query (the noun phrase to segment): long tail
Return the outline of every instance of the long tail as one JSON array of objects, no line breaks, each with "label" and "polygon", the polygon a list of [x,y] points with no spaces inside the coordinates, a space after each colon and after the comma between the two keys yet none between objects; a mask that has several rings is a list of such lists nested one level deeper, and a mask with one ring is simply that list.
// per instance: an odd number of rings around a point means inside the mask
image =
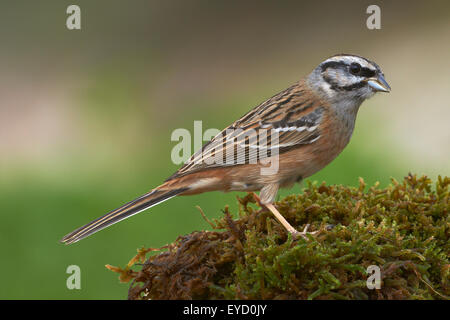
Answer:
[{"label": "long tail", "polygon": [[156,189],[134,200],[129,202],[122,206],[75,230],[62,238],[60,242],[67,244],[71,244],[76,242],[118,222],[156,205],[173,197],[187,190],[189,188],[184,188],[164,190]]}]

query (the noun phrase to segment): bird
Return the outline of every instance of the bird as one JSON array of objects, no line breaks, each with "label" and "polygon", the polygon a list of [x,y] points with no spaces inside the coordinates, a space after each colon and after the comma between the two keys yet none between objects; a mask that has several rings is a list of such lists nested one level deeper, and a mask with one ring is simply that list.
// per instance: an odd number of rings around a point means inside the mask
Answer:
[{"label": "bird", "polygon": [[206,143],[196,152],[171,176],[156,188],[64,236],[60,242],[67,244],[72,244],[120,221],[139,213],[176,196],[192,195],[212,191],[234,191],[259,192],[259,197],[255,195],[260,204],[272,212],[276,218],[294,238],[304,237],[315,232],[308,232],[308,223],[300,233],[279,213],[274,204],[278,190],[300,182],[323,168],[338,156],[349,142],[354,130],[357,113],[362,103],[378,92],[390,92],[391,88],[385,79],[381,68],[374,62],[364,57],[352,54],[338,54],[325,59],[306,76],[289,87],[258,105],[223,130]]}]

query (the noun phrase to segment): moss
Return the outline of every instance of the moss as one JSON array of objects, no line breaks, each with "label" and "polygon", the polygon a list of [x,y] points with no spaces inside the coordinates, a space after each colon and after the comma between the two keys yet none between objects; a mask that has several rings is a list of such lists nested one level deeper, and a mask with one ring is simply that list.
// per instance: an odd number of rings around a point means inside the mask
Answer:
[{"label": "moss", "polygon": [[[289,196],[276,203],[277,208],[294,227],[301,230],[305,224],[311,223],[310,230],[322,230],[317,237],[294,240],[268,211],[258,207],[251,194],[239,199],[239,217],[234,220],[227,206],[224,210],[224,216],[219,220],[209,221],[214,231],[201,231],[178,237],[175,242],[158,249],[138,249],[138,255],[131,260],[125,268],[106,266],[119,274],[121,281],[132,281],[128,294],[128,299],[448,299],[450,292],[449,235],[450,231],[449,208],[449,190],[450,178],[439,177],[434,189],[430,179],[409,174],[401,183],[394,180],[386,189],[381,189],[376,185],[367,189],[362,178],[358,188],[335,185],[317,185],[309,183],[302,194]],[[379,266],[381,271],[381,289],[368,290],[366,283],[367,275],[366,270],[369,265]],[[156,253],[145,259],[148,252]]]}]

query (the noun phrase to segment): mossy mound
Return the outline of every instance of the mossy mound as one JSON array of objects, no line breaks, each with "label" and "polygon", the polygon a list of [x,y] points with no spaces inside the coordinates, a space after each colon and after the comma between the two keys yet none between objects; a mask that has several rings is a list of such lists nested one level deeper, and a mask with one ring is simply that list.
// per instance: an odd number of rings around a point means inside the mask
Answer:
[{"label": "mossy mound", "polygon": [[[449,191],[450,177],[439,178],[434,189],[430,178],[408,175],[401,183],[393,180],[391,185],[384,189],[379,189],[376,185],[365,191],[366,187],[361,178],[359,188],[308,184],[302,194],[289,196],[276,203],[276,207],[289,222],[300,231],[308,223],[312,224],[310,230],[321,230],[318,236],[306,240],[302,239],[294,240],[274,218],[271,213],[258,207],[250,194],[240,200],[239,218],[234,221],[226,206],[223,218],[210,223],[215,231],[203,231],[181,236],[173,243],[158,249],[139,249],[137,254],[125,268],[106,266],[119,274],[121,281],[132,281],[128,295],[129,299],[448,299],[450,292],[449,236],[450,232],[449,205]],[[381,289],[367,289],[367,269],[372,264],[381,269]],[[145,255],[151,251],[159,252],[145,260]]]}]

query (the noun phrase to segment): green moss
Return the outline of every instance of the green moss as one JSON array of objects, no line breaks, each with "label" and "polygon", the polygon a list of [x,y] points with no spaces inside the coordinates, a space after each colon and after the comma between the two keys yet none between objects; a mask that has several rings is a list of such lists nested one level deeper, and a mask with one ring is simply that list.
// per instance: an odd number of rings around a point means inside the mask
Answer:
[{"label": "green moss", "polygon": [[[449,208],[449,191],[450,177],[439,178],[434,189],[429,178],[409,175],[401,182],[393,181],[386,189],[379,189],[376,185],[367,189],[362,178],[358,188],[335,185],[327,186],[324,182],[319,186],[309,183],[302,194],[289,196],[276,203],[277,208],[290,223],[299,230],[307,223],[311,224],[310,230],[321,230],[318,236],[306,240],[302,239],[294,240],[267,210],[261,209],[255,204],[251,194],[238,199],[240,204],[239,217],[233,220],[230,211],[225,207],[223,218],[210,223],[215,231],[203,231],[181,236],[173,243],[158,249],[139,249],[138,254],[124,269],[108,266],[112,270],[119,273],[122,281],[132,281],[129,292],[129,299],[447,299],[450,294],[449,235],[450,231]],[[367,268],[370,264],[381,268],[381,288],[370,290],[366,286]],[[146,260],[145,255],[151,251],[157,252]]]}]

